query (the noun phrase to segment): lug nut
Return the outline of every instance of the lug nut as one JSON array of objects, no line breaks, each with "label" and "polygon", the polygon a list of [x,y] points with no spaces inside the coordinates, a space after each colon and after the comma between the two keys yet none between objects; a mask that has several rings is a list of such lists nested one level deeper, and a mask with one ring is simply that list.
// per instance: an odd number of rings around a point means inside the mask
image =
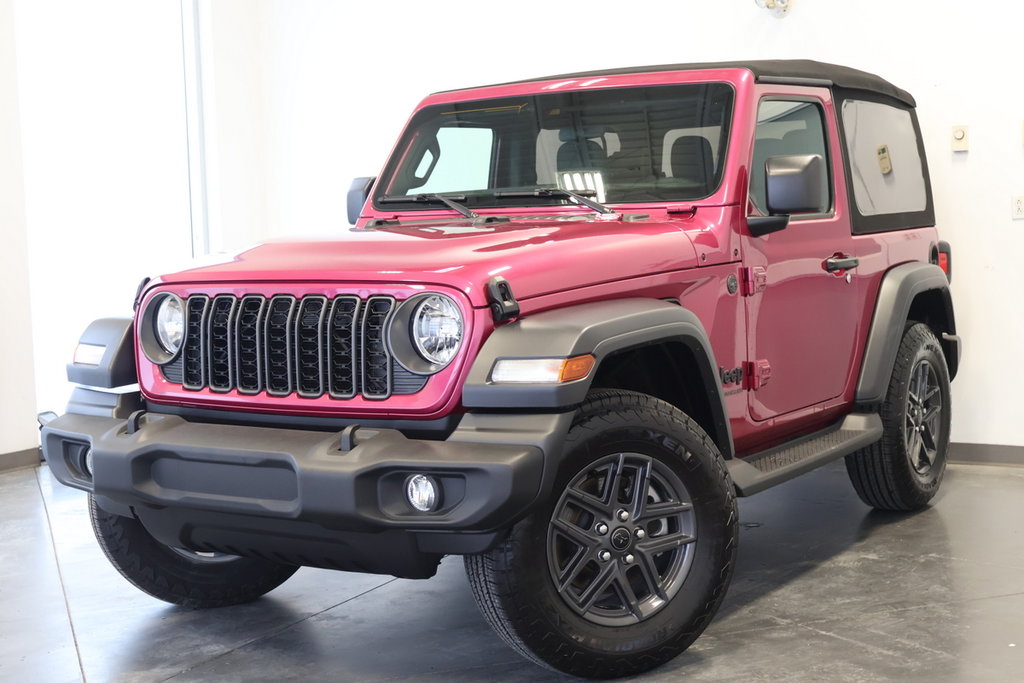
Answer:
[{"label": "lug nut", "polygon": [[629,517],[629,513],[626,510],[622,509],[615,513],[619,521],[624,522],[628,521]]},{"label": "lug nut", "polygon": [[608,562],[611,558],[611,553],[607,550],[603,550],[598,555],[599,559],[603,562]]},{"label": "lug nut", "polygon": [[607,524],[600,522],[595,527],[595,531],[600,535],[604,535],[608,532],[609,528]]},{"label": "lug nut", "polygon": [[623,561],[627,564],[631,564],[635,561],[635,557],[631,554],[628,554],[623,557]]},{"label": "lug nut", "polygon": [[646,534],[645,530],[642,528],[637,528],[635,532],[635,535],[637,539],[641,539],[645,538]]}]

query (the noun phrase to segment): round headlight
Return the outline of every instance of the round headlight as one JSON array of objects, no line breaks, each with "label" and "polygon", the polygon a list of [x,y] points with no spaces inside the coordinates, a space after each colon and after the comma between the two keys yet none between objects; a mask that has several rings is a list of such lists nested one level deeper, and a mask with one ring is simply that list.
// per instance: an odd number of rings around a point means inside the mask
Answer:
[{"label": "round headlight", "polygon": [[418,305],[412,317],[411,336],[417,352],[428,362],[440,366],[445,366],[455,357],[461,344],[463,336],[463,322],[461,312],[455,303],[446,296],[431,295],[424,298]]},{"label": "round headlight", "polygon": [[157,339],[163,350],[172,355],[176,354],[181,345],[184,334],[184,313],[181,299],[173,295],[164,296],[158,305],[154,321],[154,325]]}]

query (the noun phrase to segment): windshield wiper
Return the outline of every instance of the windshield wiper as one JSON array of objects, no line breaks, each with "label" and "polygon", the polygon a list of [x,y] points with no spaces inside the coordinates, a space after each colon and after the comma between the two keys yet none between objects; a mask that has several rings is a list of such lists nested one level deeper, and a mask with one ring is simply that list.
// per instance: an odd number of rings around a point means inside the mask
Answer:
[{"label": "windshield wiper", "polygon": [[602,214],[615,214],[614,210],[594,200],[590,199],[585,195],[596,195],[595,190],[583,190],[576,192],[560,188],[537,188],[529,191],[507,191],[494,193],[495,198],[518,198],[541,197],[563,197],[592,209]]},{"label": "windshield wiper", "polygon": [[416,195],[404,196],[385,196],[378,199],[377,201],[382,204],[415,202],[422,203],[441,203],[456,211],[465,217],[473,219],[479,218],[479,214],[471,210],[459,202],[465,202],[467,198],[463,195],[446,196],[434,193],[425,193]]}]

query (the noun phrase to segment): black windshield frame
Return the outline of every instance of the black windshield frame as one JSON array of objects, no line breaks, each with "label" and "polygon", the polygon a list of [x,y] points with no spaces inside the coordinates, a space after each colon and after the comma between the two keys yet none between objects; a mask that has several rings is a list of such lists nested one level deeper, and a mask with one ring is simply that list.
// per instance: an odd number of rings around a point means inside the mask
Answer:
[{"label": "black windshield frame", "polygon": [[[598,202],[614,204],[673,203],[701,201],[716,193],[722,184],[732,131],[736,94],[734,86],[722,80],[547,92],[425,106],[413,116],[375,187],[374,206],[381,211],[437,209],[415,201],[414,197],[425,192],[460,195],[471,209],[509,209],[511,204],[494,193],[561,187],[570,190],[600,190]],[[474,187],[428,185],[442,154],[438,131],[452,129],[487,129],[493,134],[457,133],[491,142],[491,148],[472,152],[483,158],[466,160],[466,166],[486,166],[486,182],[478,178]],[[566,198],[541,195],[517,200],[512,206],[538,207],[567,204]],[[394,202],[396,196],[410,196],[409,203]],[[385,196],[390,197],[386,205],[378,201]]]}]

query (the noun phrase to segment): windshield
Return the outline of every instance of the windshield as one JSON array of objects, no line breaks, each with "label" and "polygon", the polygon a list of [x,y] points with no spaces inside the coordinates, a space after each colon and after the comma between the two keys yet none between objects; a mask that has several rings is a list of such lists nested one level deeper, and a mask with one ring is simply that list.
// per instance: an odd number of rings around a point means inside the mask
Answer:
[{"label": "windshield", "polygon": [[377,186],[375,205],[406,208],[437,208],[437,202],[415,201],[419,195],[452,194],[469,207],[498,207],[513,204],[537,206],[568,201],[566,193],[535,191],[544,188],[568,190],[604,203],[689,201],[707,197],[717,189],[722,175],[734,90],[725,83],[693,84],[550,93],[438,105],[420,110],[411,122]]}]

